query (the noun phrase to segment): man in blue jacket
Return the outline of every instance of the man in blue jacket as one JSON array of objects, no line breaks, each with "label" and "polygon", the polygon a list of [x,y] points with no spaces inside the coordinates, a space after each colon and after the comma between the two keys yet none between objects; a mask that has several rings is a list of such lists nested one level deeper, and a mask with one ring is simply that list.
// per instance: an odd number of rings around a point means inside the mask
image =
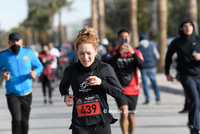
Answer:
[{"label": "man in blue jacket", "polygon": [[[42,70],[43,70],[43,66],[39,60],[31,49],[23,48],[22,47],[23,39],[22,39],[20,34],[18,33],[12,33],[9,35],[9,39],[8,43],[10,46],[10,48],[0,53],[0,71],[1,77],[3,77],[6,81],[6,94],[8,107],[12,117],[12,134],[27,134],[28,132],[29,124],[29,122],[28,124],[31,107],[32,97],[32,79],[34,79],[41,74]],[[34,68],[34,71],[31,69]]]},{"label": "man in blue jacket", "polygon": [[142,33],[139,37],[140,42],[139,43],[139,47],[135,48],[139,50],[140,50],[144,58],[145,67],[142,69],[140,69],[141,75],[143,86],[144,92],[146,99],[144,103],[142,104],[148,104],[150,101],[149,91],[149,87],[147,79],[149,77],[151,81],[152,86],[156,97],[156,104],[159,104],[160,102],[159,88],[158,87],[156,81],[156,76],[155,78],[156,72],[156,59],[157,61],[160,57],[160,55],[156,47],[151,44],[150,43],[147,39],[145,35],[143,34]]}]

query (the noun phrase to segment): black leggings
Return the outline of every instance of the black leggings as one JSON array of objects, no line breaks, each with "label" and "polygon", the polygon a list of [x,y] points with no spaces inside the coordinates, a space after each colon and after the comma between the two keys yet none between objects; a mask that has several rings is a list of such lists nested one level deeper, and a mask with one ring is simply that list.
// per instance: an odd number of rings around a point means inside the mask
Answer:
[{"label": "black leggings", "polygon": [[103,128],[103,126],[98,126],[91,128],[92,127],[88,128],[78,129],[74,127],[72,127],[72,134],[111,134],[111,131],[110,124],[106,124]]},{"label": "black leggings", "polygon": [[42,82],[43,95],[46,96],[46,86],[47,86],[49,90],[48,94],[49,92],[49,98],[53,97],[52,96],[51,82],[47,77],[48,76],[44,76]]},{"label": "black leggings", "polygon": [[192,125],[196,131],[199,131],[200,130],[199,127],[199,115],[200,109],[199,111],[200,107],[200,78],[198,78],[190,76],[181,75],[180,78],[181,83],[184,88],[185,94],[186,92],[188,99],[189,97],[190,102],[189,117],[189,125]]},{"label": "black leggings", "polygon": [[32,98],[32,94],[30,94],[26,96],[7,95],[6,94],[8,107],[12,117],[12,134],[28,134],[29,124],[29,118],[31,107]]}]

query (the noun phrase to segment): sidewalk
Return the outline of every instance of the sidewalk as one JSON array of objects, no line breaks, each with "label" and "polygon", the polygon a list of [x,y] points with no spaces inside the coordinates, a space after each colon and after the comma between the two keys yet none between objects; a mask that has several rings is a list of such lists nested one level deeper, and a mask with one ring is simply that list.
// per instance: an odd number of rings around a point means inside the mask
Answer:
[{"label": "sidewalk", "polygon": [[[180,95],[184,95],[183,89],[181,83],[179,81],[175,80],[173,81],[175,82],[171,82],[167,81],[166,77],[164,73],[159,73],[156,75],[157,85],[158,85],[160,90],[164,92],[176,94]],[[176,75],[171,75],[174,76]]]},{"label": "sidewalk", "polygon": [[[143,94],[143,90],[141,87],[141,92],[139,96],[137,108],[138,113],[135,116],[136,120],[136,124],[134,134],[189,134],[189,131],[186,125],[187,121],[187,114],[181,114],[177,113],[183,108],[184,99],[183,92],[181,85],[177,82],[171,83],[172,82],[167,82],[164,74],[158,74],[156,77],[159,88],[160,86],[161,104],[156,106],[155,100],[155,96],[152,89],[150,92],[151,101],[149,105],[142,105],[145,99]],[[63,103],[58,90],[58,87],[54,89],[53,94],[53,105],[47,104],[43,104],[42,90],[39,84],[33,88],[33,98],[32,109],[30,117],[30,125],[29,134],[46,134],[44,133],[53,134],[71,134],[71,130],[68,129],[71,121],[71,107],[68,107]],[[11,134],[11,118],[10,113],[7,107],[6,99],[5,94],[5,89],[0,88],[0,134]],[[121,134],[120,126],[119,121],[112,125],[112,134]],[[118,110],[114,99],[108,96],[109,107],[113,110]],[[113,113],[114,117],[119,118],[119,113]]]}]

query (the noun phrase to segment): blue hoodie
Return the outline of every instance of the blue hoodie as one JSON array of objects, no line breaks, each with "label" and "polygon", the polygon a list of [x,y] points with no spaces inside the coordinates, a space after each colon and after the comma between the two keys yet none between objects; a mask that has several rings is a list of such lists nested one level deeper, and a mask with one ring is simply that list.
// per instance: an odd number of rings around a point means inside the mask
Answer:
[{"label": "blue hoodie", "polygon": [[18,55],[16,55],[10,50],[9,49],[1,52],[0,55],[0,74],[4,71],[10,72],[10,80],[6,81],[6,92],[7,94],[11,94],[20,95],[20,96],[28,94],[32,92],[32,88],[31,90],[32,84],[32,79],[30,75],[30,71],[32,70],[32,66],[35,70],[34,71],[38,77],[41,73],[43,69],[43,65],[42,64],[31,49],[24,48],[20,48]]}]

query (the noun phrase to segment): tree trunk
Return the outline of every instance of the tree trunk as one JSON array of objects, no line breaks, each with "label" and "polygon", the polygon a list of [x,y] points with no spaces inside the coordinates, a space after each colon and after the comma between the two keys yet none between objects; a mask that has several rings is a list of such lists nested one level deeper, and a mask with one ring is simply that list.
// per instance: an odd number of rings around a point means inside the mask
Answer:
[{"label": "tree trunk", "polygon": [[98,29],[99,33],[99,38],[102,39],[106,37],[105,34],[105,9],[104,0],[98,0],[98,4],[99,16],[99,31]]},{"label": "tree trunk", "polygon": [[33,33],[33,44],[39,43],[38,42],[38,33],[35,31],[33,31],[32,35]]},{"label": "tree trunk", "polygon": [[49,32],[49,38],[50,36],[49,40],[50,42],[54,42],[53,35],[53,23],[55,14],[54,14],[50,16],[49,19],[49,26],[50,26],[49,30],[48,34]]},{"label": "tree trunk", "polygon": [[158,28],[157,13],[157,1],[159,0],[152,0],[152,14],[151,19],[152,17],[151,28],[151,39],[155,40],[158,32]]},{"label": "tree trunk", "polygon": [[61,15],[61,9],[59,12],[59,47],[63,46],[62,45],[62,40],[63,42],[62,37],[62,28]]},{"label": "tree trunk", "polygon": [[158,0],[158,21],[159,39],[158,48],[160,55],[160,60],[158,62],[158,72],[164,72],[165,58],[167,46],[167,41],[166,43],[167,37],[167,0]]},{"label": "tree trunk", "polygon": [[138,41],[139,43],[138,39],[138,35],[137,22],[137,0],[130,0],[130,21],[131,31],[131,35],[133,46],[133,47],[137,47],[138,45]]},{"label": "tree trunk", "polygon": [[91,27],[95,28],[98,32],[98,22],[97,9],[97,1],[96,0],[92,0],[92,12],[91,23]]},{"label": "tree trunk", "polygon": [[198,22],[197,24],[198,16],[197,1],[198,0],[187,0],[185,1],[186,7],[186,14],[187,18],[191,20],[194,24],[197,35],[198,33]]}]

